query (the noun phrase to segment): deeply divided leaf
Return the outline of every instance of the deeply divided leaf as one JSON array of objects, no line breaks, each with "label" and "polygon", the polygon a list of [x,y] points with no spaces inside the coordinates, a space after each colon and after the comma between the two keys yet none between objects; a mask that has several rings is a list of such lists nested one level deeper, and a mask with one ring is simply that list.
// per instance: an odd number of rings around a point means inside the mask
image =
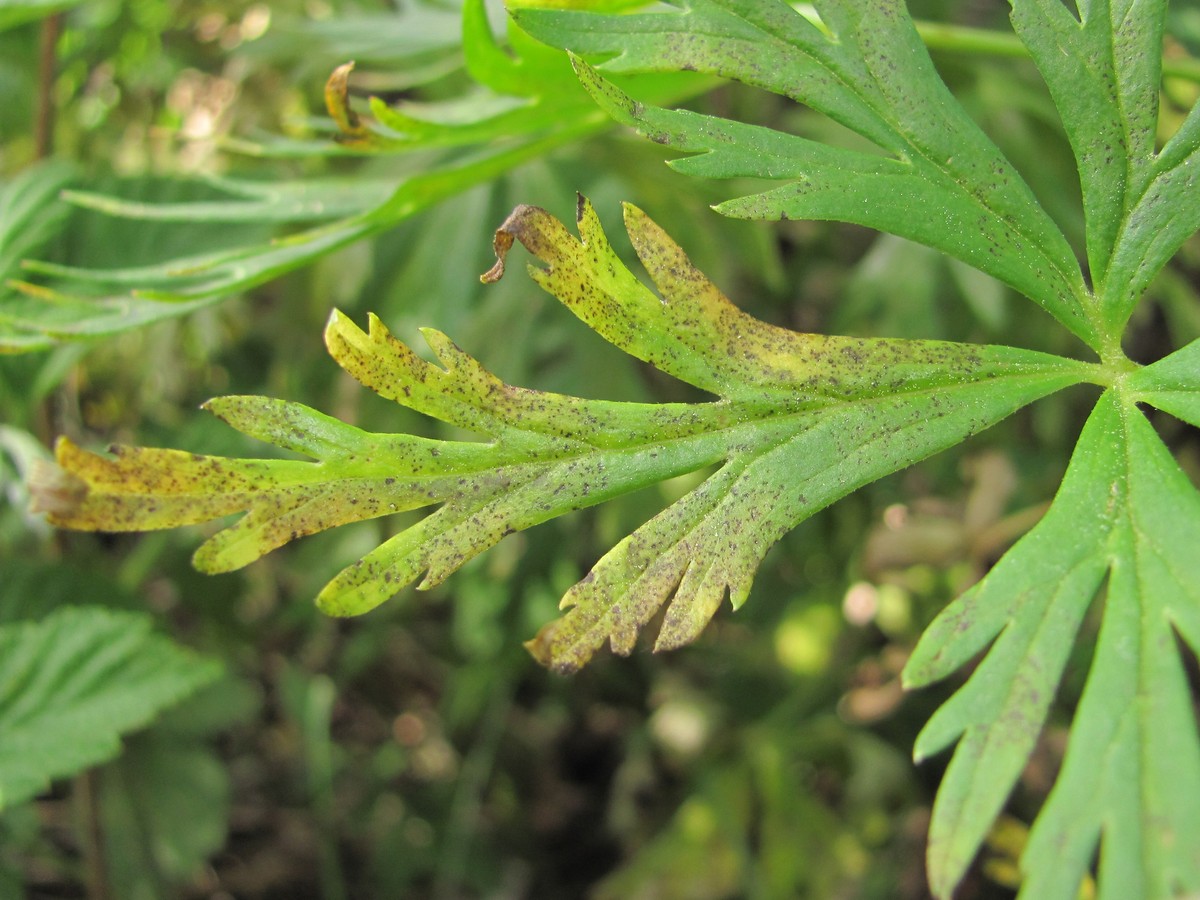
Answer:
[{"label": "deeply divided leaf", "polygon": [[1155,145],[1164,22],[1167,4],[1158,0],[1080,0],[1078,19],[1060,0],[1013,0],[1012,19],[1017,32],[1030,51],[1054,97],[1077,159],[1083,193],[1090,274],[1109,334],[1118,334],[1152,279],[1200,224],[1200,198],[1197,194],[1196,164],[1200,161],[1200,107],[1193,108],[1184,125],[1159,153]]},{"label": "deeply divided leaf", "polygon": [[937,896],[950,896],[1028,759],[1048,711],[1080,624],[1102,587],[1104,615],[1084,693],[1076,711],[1062,772],[1035,826],[1021,863],[1026,875],[1021,897],[1072,897],[1099,850],[1102,898],[1188,896],[1200,889],[1200,744],[1178,640],[1200,651],[1200,497],[1135,405],[1109,390],[1088,421],[1051,511],[979,584],[946,609],[923,636],[905,671],[907,684],[915,687],[946,676],[990,644],[986,657],[963,688],[928,722],[914,750],[919,759],[961,740],[938,795],[930,836],[930,877]]},{"label": "deeply divided leaf", "polygon": [[598,67],[606,73],[682,69],[716,74],[781,94],[823,113],[877,145],[883,156],[838,148],[768,129],[684,111],[662,110],[626,96],[584,65],[578,67],[585,85],[608,112],[660,142],[701,155],[674,162],[679,170],[709,177],[755,176],[787,182],[783,187],[720,204],[718,210],[739,217],[828,219],[857,223],[928,244],[999,278],[1036,301],[1085,342],[1101,346],[1082,275],[1065,237],[1037,203],[1023,179],[957,103],[938,76],[901,0],[829,0],[815,4],[821,24],[814,24],[781,0],[674,0],[674,10],[617,17],[568,11],[521,10],[515,15],[522,26],[541,39],[580,54],[608,57]]},{"label": "deeply divided leaf", "polygon": [[625,225],[658,293],[649,289],[620,262],[587,202],[580,205],[578,238],[540,208],[519,207],[497,233],[498,263],[485,280],[500,278],[508,249],[518,240],[547,266],[530,270],[534,278],[607,341],[716,397],[713,401],[682,404],[635,404],[583,399],[507,386],[438,331],[423,332],[439,362],[424,361],[373,317],[367,333],[336,312],[325,334],[331,354],[353,376],[386,398],[488,438],[480,443],[367,433],[294,403],[249,397],[218,398],[207,407],[237,429],[315,460],[230,460],[166,450],[115,448],[112,458],[88,453],[63,440],[58,447],[59,470],[43,477],[37,491],[53,522],[73,528],[121,530],[172,527],[245,511],[245,517],[207,541],[195,563],[209,572],[236,568],[296,537],[347,522],[433,505],[439,508],[339,574],[317,600],[330,614],[351,615],[371,609],[411,582],[429,588],[512,532],[679,474],[720,466],[702,485],[619,542],[562,601],[571,610],[529,644],[536,657],[562,672],[580,668],[606,640],[620,653],[630,653],[637,633],[664,603],[668,605],[657,647],[674,647],[694,639],[727,595],[739,607],[767,550],[791,527],[857,487],[957,443],[1040,396],[1092,376],[1090,366],[1029,351],[938,342],[800,335],[756,320],[737,309],[642,212],[627,206]]}]

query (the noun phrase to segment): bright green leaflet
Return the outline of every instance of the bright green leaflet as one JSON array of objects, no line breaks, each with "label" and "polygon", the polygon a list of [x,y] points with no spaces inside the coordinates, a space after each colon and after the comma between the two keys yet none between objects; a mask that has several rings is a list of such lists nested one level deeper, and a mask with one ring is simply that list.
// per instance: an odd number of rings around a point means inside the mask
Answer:
[{"label": "bright green leaflet", "polygon": [[1196,650],[1200,648],[1200,497],[1137,409],[1110,390],[1093,411],[1051,511],[980,583],[949,607],[925,633],[905,672],[908,686],[924,685],[947,675],[996,640],[969,682],[929,722],[915,745],[918,759],[937,752],[962,735],[962,741],[941,787],[929,842],[934,889],[947,895],[967,867],[1033,749],[1081,621],[1107,576],[1104,617],[1084,697],[1077,711],[1062,774],[1034,828],[1022,863],[1028,874],[1023,897],[1071,897],[1103,831],[1100,883],[1103,897],[1166,897],[1200,890],[1200,805],[1200,753],[1186,681],[1172,630]]}]

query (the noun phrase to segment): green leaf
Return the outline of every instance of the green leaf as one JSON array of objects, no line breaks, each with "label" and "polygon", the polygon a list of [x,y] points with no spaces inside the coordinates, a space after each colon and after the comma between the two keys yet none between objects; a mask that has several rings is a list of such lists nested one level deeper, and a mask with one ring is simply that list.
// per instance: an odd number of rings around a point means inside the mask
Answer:
[{"label": "green leaf", "polygon": [[167,885],[193,879],[208,858],[225,846],[232,795],[228,763],[200,741],[174,739],[153,729],[133,737],[122,756],[99,772],[99,805],[106,838],[104,847],[110,883],[120,897],[162,897]]},{"label": "green leaf", "polygon": [[1200,428],[1200,340],[1197,340],[1154,364],[1137,371],[1127,379],[1126,384],[1138,400],[1148,403]]},{"label": "green leaf", "polygon": [[30,167],[0,187],[0,285],[15,272],[21,259],[37,251],[57,233],[69,208],[58,201],[58,194],[74,176],[72,168],[66,164],[54,162]]},{"label": "green leaf", "polygon": [[931,341],[876,340],[799,334],[757,321],[734,307],[661,230],[636,208],[626,207],[626,224],[635,248],[660,293],[649,290],[619,261],[589,204],[580,203],[578,240],[542,209],[520,206],[496,233],[497,265],[484,279],[497,280],[515,239],[548,266],[531,270],[534,279],[613,345],[719,398],[701,403],[641,404],[588,400],[507,386],[437,331],[423,332],[439,363],[426,362],[373,318],[366,334],[336,312],[325,334],[330,352],[350,374],[386,398],[491,439],[484,443],[369,434],[297,404],[248,396],[211,400],[207,408],[243,432],[318,460],[231,460],[167,450],[116,448],[110,460],[59,441],[57,470],[45,473],[33,490],[55,524],[83,529],[134,530],[201,522],[243,510],[249,514],[202,545],[195,563],[207,572],[233,569],[302,534],[349,522],[440,503],[435,512],[396,535],[331,581],[317,599],[323,610],[343,616],[368,611],[412,581],[429,588],[508,534],[670,477],[721,464],[700,486],[622,541],[562,601],[573,609],[530,643],[535,656],[560,671],[575,671],[607,640],[618,653],[630,653],[638,630],[670,599],[657,647],[672,648],[694,639],[728,593],[735,607],[745,602],[756,567],[772,544],[797,523],[852,490],[964,439],[1038,397],[1093,376],[1092,366],[1034,352]]},{"label": "green leaf", "polygon": [[1082,22],[1063,3],[1046,0],[1015,0],[1012,13],[1013,24],[1050,88],[1077,159],[1082,185],[1087,232],[1088,261],[1094,280],[1102,282],[1123,219],[1145,186],[1147,164],[1151,161],[1157,110],[1165,4],[1151,0],[1112,4],[1107,0],[1086,0],[1079,5]]},{"label": "green leaf", "polygon": [[[562,11],[520,10],[513,15],[535,37],[577,53],[610,56],[598,66],[606,73],[683,70],[715,74],[769,90],[812,107],[878,145],[884,156],[832,147],[764,128],[683,111],[667,111],[630,98],[583,64],[576,65],[585,86],[612,116],[675,148],[702,155],[672,163],[683,172],[717,178],[753,176],[789,182],[784,187],[720,204],[719,212],[746,218],[812,218],[854,222],[928,244],[999,278],[1031,298],[1092,347],[1100,346],[1086,285],[1066,238],[1040,207],[1026,183],[953,98],[937,74],[900,0],[818,3],[819,27],[779,0],[678,0],[672,12],[610,16]],[[914,210],[938,210],[938,215],[914,215]]]},{"label": "green leaf", "polygon": [[1148,285],[1184,241],[1200,227],[1200,210],[1195,169],[1200,149],[1200,107],[1195,107],[1177,134],[1156,154],[1154,143],[1158,116],[1163,30],[1167,4],[1158,0],[1080,0],[1078,18],[1056,0],[1014,0],[1012,18],[1016,31],[1031,52],[1054,97],[1078,161],[1087,227],[1087,253],[1092,278],[1109,333],[1118,334]]},{"label": "green leaf", "polygon": [[923,636],[904,673],[911,688],[945,677],[991,643],[987,655],[963,688],[935,714],[916,741],[915,756],[920,760],[961,739],[938,795],[930,831],[929,874],[936,896],[950,897],[1031,753],[1084,615],[1107,578],[1103,621],[1059,780],[1034,826],[1022,860],[1024,898],[1073,897],[1099,846],[1101,898],[1182,896],[1200,890],[1200,743],[1177,639],[1200,651],[1200,497],[1131,400],[1111,389],[1101,398],[1087,424],[1050,513],[980,583],[945,610]]},{"label": "green leaf", "polygon": [[91,607],[66,608],[39,622],[0,626],[0,807],[14,805],[46,789],[54,778],[68,776],[117,755],[121,735],[146,725],[160,712],[220,676],[220,666],[153,633],[149,617],[139,614],[113,612]]},{"label": "green leaf", "polygon": [[5,0],[0,6],[0,31],[5,30],[61,12],[82,4],[83,0],[21,0],[21,2],[12,2]]}]

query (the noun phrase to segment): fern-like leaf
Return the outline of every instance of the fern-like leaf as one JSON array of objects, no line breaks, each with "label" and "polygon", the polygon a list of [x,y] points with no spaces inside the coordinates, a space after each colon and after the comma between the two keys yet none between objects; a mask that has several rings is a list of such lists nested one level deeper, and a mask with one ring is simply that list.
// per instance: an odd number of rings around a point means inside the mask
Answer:
[{"label": "fern-like leaf", "polygon": [[373,317],[367,333],[336,312],[325,334],[331,355],[359,381],[398,403],[490,438],[485,444],[366,433],[297,404],[252,397],[221,397],[206,406],[239,430],[317,460],[228,460],[168,450],[118,448],[110,459],[60,441],[57,472],[39,488],[52,521],[65,527],[114,530],[172,527],[245,511],[243,519],[210,539],[197,553],[196,564],[207,572],[233,569],[298,536],[348,522],[436,504],[438,509],[335,577],[317,600],[328,613],[348,616],[369,610],[412,581],[431,587],[505,535],[655,482],[718,463],[720,468],[700,486],[616,545],[562,601],[572,611],[540,633],[529,647],[540,660],[560,671],[575,671],[607,640],[620,654],[631,651],[638,630],[669,600],[657,647],[675,647],[694,639],[727,595],[740,607],[763,555],[790,527],[857,487],[960,441],[1038,397],[1091,376],[1089,365],[1013,348],[798,334],[757,321],[734,307],[642,211],[626,207],[626,227],[660,294],[649,290],[619,261],[589,204],[580,203],[580,240],[540,208],[519,207],[497,233],[498,264],[484,279],[500,278],[508,248],[518,239],[548,267],[531,269],[534,279],[612,344],[719,398],[692,404],[632,404],[580,399],[507,386],[437,331],[424,332],[441,365],[423,360]]}]

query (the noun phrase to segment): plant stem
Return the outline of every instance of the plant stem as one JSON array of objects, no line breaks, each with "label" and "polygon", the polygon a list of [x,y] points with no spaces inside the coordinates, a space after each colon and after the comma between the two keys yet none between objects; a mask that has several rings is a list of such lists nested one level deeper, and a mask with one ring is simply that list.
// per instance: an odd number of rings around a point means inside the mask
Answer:
[{"label": "plant stem", "polygon": [[54,89],[57,69],[56,48],[62,24],[62,13],[55,13],[43,19],[40,36],[37,107],[34,132],[35,140],[35,153],[38,160],[47,158],[53,153],[53,144],[55,113]]},{"label": "plant stem", "polygon": [[88,900],[111,900],[105,856],[104,838],[100,809],[98,776],[96,768],[90,768],[75,778],[75,787],[80,807],[80,814],[83,821],[83,857]]}]

